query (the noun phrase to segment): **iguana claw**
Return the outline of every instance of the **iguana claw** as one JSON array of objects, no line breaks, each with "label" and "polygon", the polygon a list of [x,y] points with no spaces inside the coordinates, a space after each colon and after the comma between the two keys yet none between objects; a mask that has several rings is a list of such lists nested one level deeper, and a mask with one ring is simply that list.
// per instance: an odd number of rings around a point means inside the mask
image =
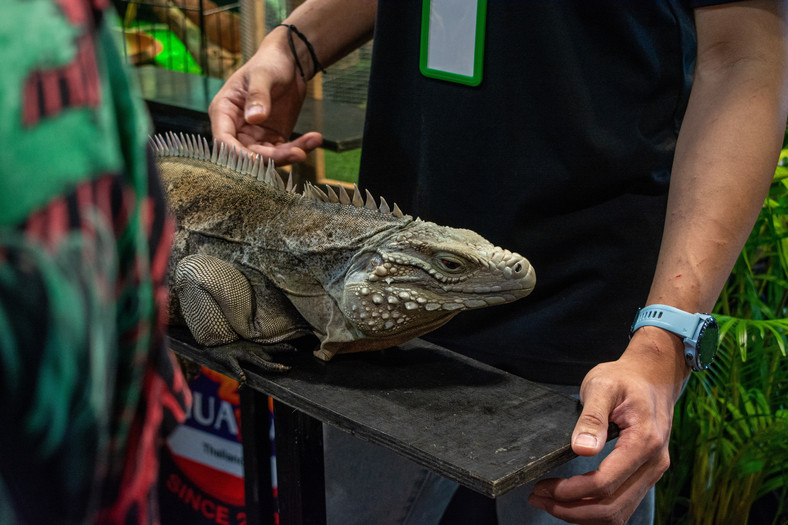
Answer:
[{"label": "iguana claw", "polygon": [[206,347],[205,350],[211,354],[212,360],[224,365],[230,370],[240,383],[245,383],[247,379],[246,375],[240,363],[242,362],[262,368],[264,371],[280,373],[289,371],[291,367],[272,361],[270,353],[295,351],[296,347],[286,343],[276,344],[253,344],[245,345],[241,348],[234,345],[229,345],[214,347]]}]

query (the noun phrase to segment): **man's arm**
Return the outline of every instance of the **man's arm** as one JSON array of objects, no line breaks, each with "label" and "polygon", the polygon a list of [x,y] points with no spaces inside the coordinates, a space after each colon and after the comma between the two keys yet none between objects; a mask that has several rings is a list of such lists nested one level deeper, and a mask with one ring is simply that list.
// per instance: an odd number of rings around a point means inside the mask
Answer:
[{"label": "man's arm", "polygon": [[[772,178],[786,124],[788,107],[786,7],[778,1],[758,0],[697,9],[698,59],[690,101],[679,136],[673,168],[665,228],[658,263],[647,304],[667,304],[689,312],[710,312],[756,219]],[[654,326],[638,329],[619,361],[599,365],[588,374],[580,390],[584,408],[573,435],[573,450],[581,456],[598,454],[607,437],[608,421],[616,423],[622,431],[615,448],[594,473],[562,480],[546,480],[537,484],[530,502],[565,520],[580,523],[623,523],[669,466],[668,446],[674,406],[689,371],[683,359],[683,345],[677,336]]]},{"label": "man's arm", "polygon": [[[264,39],[255,55],[232,75],[213,99],[209,111],[214,138],[237,147],[248,149],[280,164],[303,161],[308,152],[320,145],[322,138],[319,133],[309,132],[290,142],[290,137],[305,98],[307,81],[316,73],[312,57],[304,41],[285,27],[275,27]],[[307,0],[283,22],[292,25],[308,39],[320,64],[325,68],[371,38],[377,9],[377,0]],[[296,64],[296,57],[304,73],[303,78]],[[290,47],[291,36],[296,55]]]}]

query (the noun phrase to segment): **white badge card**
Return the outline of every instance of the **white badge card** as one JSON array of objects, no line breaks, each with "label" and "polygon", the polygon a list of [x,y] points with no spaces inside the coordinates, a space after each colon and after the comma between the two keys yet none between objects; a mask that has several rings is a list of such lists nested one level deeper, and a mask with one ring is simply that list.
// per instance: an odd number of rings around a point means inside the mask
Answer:
[{"label": "white badge card", "polygon": [[480,85],[482,78],[482,68],[484,53],[484,41],[487,0],[423,0],[422,15],[420,62],[420,72],[428,77],[474,86]]}]

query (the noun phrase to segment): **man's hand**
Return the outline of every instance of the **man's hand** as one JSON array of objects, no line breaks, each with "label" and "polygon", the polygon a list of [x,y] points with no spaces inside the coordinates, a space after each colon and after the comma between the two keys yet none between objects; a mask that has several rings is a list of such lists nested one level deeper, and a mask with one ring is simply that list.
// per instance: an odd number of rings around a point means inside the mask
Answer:
[{"label": "man's hand", "polygon": [[528,502],[570,523],[597,524],[624,524],[633,513],[649,489],[659,480],[670,464],[668,448],[674,405],[689,370],[683,359],[683,345],[678,337],[659,328],[646,326],[636,332],[623,356],[615,362],[603,363],[591,370],[584,380],[580,394],[584,406],[572,437],[573,452],[581,456],[593,456],[600,452],[606,441],[609,422],[615,423],[621,431],[614,449],[595,471],[567,479],[545,479],[536,484]]},{"label": "man's hand", "polygon": [[272,31],[256,54],[229,78],[210,104],[209,113],[214,138],[229,145],[245,149],[263,156],[266,160],[270,158],[280,165],[304,161],[307,154],[322,143],[322,136],[316,132],[309,132],[292,141],[289,140],[303,103],[306,92],[306,83],[297,72],[292,55],[287,43],[287,28],[279,27]]},{"label": "man's hand", "polygon": [[[695,9],[698,44],[697,66],[691,94],[676,147],[665,226],[656,272],[646,304],[666,304],[691,312],[710,311],[751,229],[767,193],[782,141],[788,109],[788,15],[783,1],[756,0]],[[614,449],[595,472],[560,480],[545,480],[537,484],[529,502],[562,519],[577,523],[625,523],[649,488],[656,483],[669,465],[668,444],[674,403],[689,371],[683,360],[683,346],[678,337],[656,327],[639,328],[619,361],[601,364],[588,373],[580,390],[584,408],[573,435],[573,450],[583,456],[598,454],[606,438],[608,422],[617,423],[621,433]]]},{"label": "man's hand", "polygon": [[209,113],[214,138],[237,148],[242,148],[274,160],[279,165],[304,161],[308,153],[323,143],[321,133],[308,132],[294,140],[290,139],[305,98],[307,78],[302,77],[301,69],[308,75],[315,74],[314,51],[323,66],[328,67],[354,49],[371,39],[377,10],[377,0],[305,0],[283,21],[298,28],[301,33],[307,35],[312,47],[307,47],[300,37],[293,38],[293,50],[290,44],[292,36],[287,27],[277,26],[267,34],[255,55],[229,78],[210,104]]}]

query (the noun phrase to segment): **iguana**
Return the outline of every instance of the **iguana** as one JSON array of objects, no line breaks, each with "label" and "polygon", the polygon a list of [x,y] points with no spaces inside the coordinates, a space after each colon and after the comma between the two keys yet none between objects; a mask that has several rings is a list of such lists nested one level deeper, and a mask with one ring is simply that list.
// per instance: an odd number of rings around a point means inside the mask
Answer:
[{"label": "iguana", "polygon": [[[151,138],[169,204],[177,223],[169,270],[171,287],[170,324],[186,324],[197,342],[207,346],[227,344],[240,338],[270,345],[313,333],[321,344],[313,354],[326,362],[339,353],[375,350],[395,346],[439,327],[464,310],[510,302],[528,295],[535,285],[535,272],[525,257],[495,246],[471,230],[444,227],[403,214],[396,204],[392,207],[381,197],[379,205],[368,191],[364,198],[356,185],[352,197],[341,186],[336,191],[329,186],[324,190],[307,182],[301,192],[296,192],[290,179],[286,185],[270,161],[266,168],[261,158],[214,142],[212,149],[202,137],[170,134]],[[240,371],[234,356],[228,364]]]}]

